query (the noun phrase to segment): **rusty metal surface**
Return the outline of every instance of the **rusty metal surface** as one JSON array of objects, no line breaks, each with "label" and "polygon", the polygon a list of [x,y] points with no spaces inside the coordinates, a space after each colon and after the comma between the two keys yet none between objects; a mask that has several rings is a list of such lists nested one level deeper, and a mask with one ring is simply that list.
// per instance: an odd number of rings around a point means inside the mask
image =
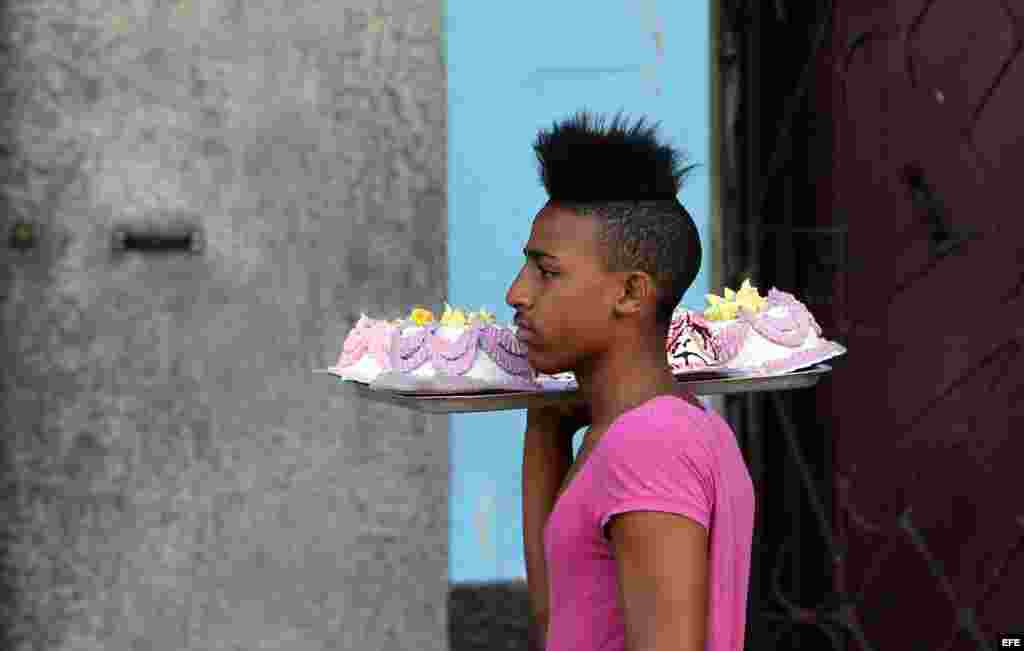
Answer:
[{"label": "rusty metal surface", "polygon": [[[943,651],[989,649],[998,634],[1018,630],[1024,622],[1024,521],[1005,488],[1016,481],[1024,444],[1018,434],[1024,419],[1024,376],[1013,371],[1021,362],[1021,262],[1024,258],[1024,225],[1005,208],[1016,203],[1018,183],[1009,169],[1024,161],[1024,128],[1015,113],[1024,102],[1022,9],[1001,0],[984,0],[968,5],[947,0],[903,1],[870,12],[854,1],[838,0],[832,75],[836,133],[834,178],[835,204],[851,215],[870,210],[886,215],[884,238],[868,221],[850,226],[846,329],[889,363],[886,381],[862,394],[867,402],[884,407],[884,418],[872,417],[836,400],[832,421],[847,420],[836,440],[836,474],[847,485],[837,501],[843,511],[838,525],[848,548],[839,569],[848,583],[858,583],[858,599],[849,605],[861,621],[863,637],[852,649],[914,645]],[[867,370],[852,362],[848,379],[835,382],[832,395],[863,381]],[[869,256],[892,261],[881,274],[864,263]],[[959,307],[944,319],[939,304],[953,295]],[[914,600],[915,610],[884,607]],[[865,426],[886,435],[865,438]]]},{"label": "rusty metal surface", "polygon": [[[1024,452],[1024,376],[1014,371],[1023,359],[1019,315],[1024,313],[1024,227],[1014,211],[1024,148],[1019,108],[1024,102],[1024,9],[1005,1],[906,0],[899,2],[838,1],[818,4],[825,31],[761,3],[727,2],[723,60],[742,72],[733,95],[741,98],[725,137],[727,186],[733,189],[726,220],[727,284],[750,274],[791,283],[821,315],[822,326],[860,353],[816,388],[813,404],[780,394],[728,404],[770,522],[760,521],[755,543],[767,556],[765,578],[753,575],[750,649],[827,648],[860,651],[911,648],[947,651],[991,649],[998,634],[1024,629],[1024,523],[1012,490]],[[763,43],[787,40],[802,56],[776,56],[769,71],[758,57]],[[832,583],[824,589],[807,589],[807,578],[819,573],[815,550],[823,549]],[[784,461],[761,440],[775,431],[783,433]],[[832,448],[809,447],[808,430],[824,430]],[[767,134],[756,134],[760,116],[774,125]],[[799,12],[803,7],[787,2],[783,9]]]}]

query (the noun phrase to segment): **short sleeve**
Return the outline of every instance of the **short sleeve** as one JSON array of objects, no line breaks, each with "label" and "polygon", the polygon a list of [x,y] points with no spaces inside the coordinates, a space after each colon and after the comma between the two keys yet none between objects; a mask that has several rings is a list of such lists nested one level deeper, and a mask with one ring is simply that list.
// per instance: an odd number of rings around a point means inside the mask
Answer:
[{"label": "short sleeve", "polygon": [[613,516],[630,511],[657,511],[683,515],[709,529],[714,499],[714,491],[711,468],[711,456],[706,447],[695,441],[684,440],[677,434],[673,435],[655,431],[650,431],[618,438],[610,449],[605,450],[595,468],[593,502],[593,514],[603,536],[607,524]]}]

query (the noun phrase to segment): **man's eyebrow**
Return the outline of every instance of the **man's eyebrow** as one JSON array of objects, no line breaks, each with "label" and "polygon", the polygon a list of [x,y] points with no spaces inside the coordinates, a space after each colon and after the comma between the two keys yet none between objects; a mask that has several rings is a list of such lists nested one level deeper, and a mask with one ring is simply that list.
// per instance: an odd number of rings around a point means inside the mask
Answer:
[{"label": "man's eyebrow", "polygon": [[550,258],[556,261],[559,259],[557,257],[541,251],[534,249],[530,249],[524,248],[523,250],[524,256],[535,259],[543,257]]}]

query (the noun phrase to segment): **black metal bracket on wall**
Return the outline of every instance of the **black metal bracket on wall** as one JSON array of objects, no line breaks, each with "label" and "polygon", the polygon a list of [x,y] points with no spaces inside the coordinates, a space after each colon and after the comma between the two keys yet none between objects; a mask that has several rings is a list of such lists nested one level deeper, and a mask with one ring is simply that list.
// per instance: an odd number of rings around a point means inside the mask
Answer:
[{"label": "black metal bracket on wall", "polygon": [[204,233],[199,225],[163,225],[146,224],[142,225],[120,225],[113,230],[111,248],[115,256],[131,252],[168,254],[173,253],[196,254],[202,253],[205,247]]}]

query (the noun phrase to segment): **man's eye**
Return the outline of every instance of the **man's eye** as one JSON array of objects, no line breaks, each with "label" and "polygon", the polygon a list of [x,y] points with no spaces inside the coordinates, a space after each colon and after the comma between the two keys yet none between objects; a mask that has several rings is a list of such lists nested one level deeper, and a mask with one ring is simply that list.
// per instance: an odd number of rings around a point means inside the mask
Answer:
[{"label": "man's eye", "polygon": [[542,276],[543,277],[550,278],[554,277],[559,274],[556,272],[549,271],[541,267],[538,267]]}]

